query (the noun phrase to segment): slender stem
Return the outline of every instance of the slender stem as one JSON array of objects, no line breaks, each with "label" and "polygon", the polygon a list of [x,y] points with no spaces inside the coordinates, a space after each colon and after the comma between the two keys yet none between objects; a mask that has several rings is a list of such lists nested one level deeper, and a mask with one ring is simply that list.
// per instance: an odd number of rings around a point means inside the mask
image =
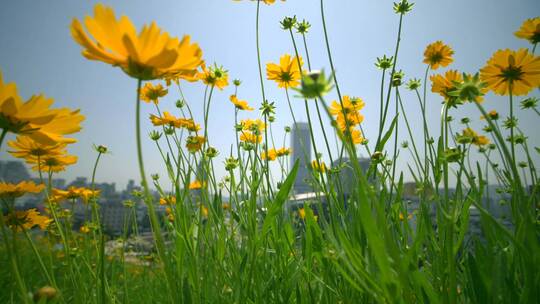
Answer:
[{"label": "slender stem", "polygon": [[6,129],[3,129],[1,134],[0,137],[0,148],[1,148],[4,138],[5,138],[8,131],[7,127]]},{"label": "slender stem", "polygon": [[513,101],[513,93],[512,91],[513,87],[511,82],[509,85],[509,93],[510,105],[509,103],[510,109],[510,118],[511,122],[510,127],[510,135],[511,155],[511,159],[512,165],[515,165],[516,161],[515,152],[514,124]]},{"label": "slender stem", "polygon": [[148,208],[148,212],[156,245],[157,251],[161,261],[164,265],[164,270],[166,275],[169,295],[173,300],[176,297],[172,290],[173,280],[170,274],[170,267],[168,267],[167,256],[166,257],[164,242],[156,212],[152,200],[153,200],[150,192],[146,177],[143,160],[141,139],[140,124],[140,93],[142,80],[138,79],[137,84],[136,111],[136,142],[138,161],[141,178],[141,183],[144,190],[144,200]]},{"label": "slender stem", "polygon": [[380,127],[376,145],[377,146],[379,145],[382,135],[382,131],[383,131],[388,109],[392,87],[391,82],[395,72],[395,68],[396,66],[398,53],[400,44],[402,27],[403,14],[400,14],[398,33],[395,50],[393,60],[392,68],[389,81],[390,83],[388,87],[385,105],[385,109],[383,115],[382,124]]}]

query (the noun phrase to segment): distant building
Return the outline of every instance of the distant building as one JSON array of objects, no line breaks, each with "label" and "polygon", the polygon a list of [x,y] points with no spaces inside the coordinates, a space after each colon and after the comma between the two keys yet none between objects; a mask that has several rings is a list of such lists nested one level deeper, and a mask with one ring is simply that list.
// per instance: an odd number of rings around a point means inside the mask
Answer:
[{"label": "distant building", "polygon": [[308,123],[303,122],[299,122],[293,125],[291,136],[291,146],[292,150],[291,163],[291,169],[297,160],[299,160],[299,166],[294,184],[293,185],[293,193],[307,193],[313,191],[309,183],[311,176],[311,152],[310,129]]},{"label": "distant building", "polygon": [[[339,189],[347,196],[350,195],[354,188],[358,187],[358,179],[354,171],[353,164],[351,163],[349,158],[343,157],[343,158],[336,160],[332,163],[332,168],[341,168],[339,172],[338,178],[336,178],[335,182],[341,185]],[[358,162],[364,175],[366,174],[369,168],[370,164],[370,158],[358,158]],[[375,179],[371,177],[367,179],[369,183],[373,183]]]},{"label": "distant building", "polygon": [[29,180],[31,177],[27,169],[23,163],[19,161],[0,161],[0,180],[5,182],[16,183],[20,182],[24,180]]}]

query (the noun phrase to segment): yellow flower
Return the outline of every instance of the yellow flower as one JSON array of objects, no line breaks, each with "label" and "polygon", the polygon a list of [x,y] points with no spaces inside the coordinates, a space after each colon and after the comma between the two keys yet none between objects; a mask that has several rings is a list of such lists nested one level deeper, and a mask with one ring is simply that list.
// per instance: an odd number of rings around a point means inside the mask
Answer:
[{"label": "yellow flower", "polygon": [[342,107],[340,102],[338,101],[333,101],[330,107],[330,113],[334,115],[337,115],[342,114],[345,112],[346,114],[358,111],[364,108],[365,104],[361,98],[354,98],[356,97],[350,98],[349,96],[345,95],[342,97],[342,101],[343,107]]},{"label": "yellow flower", "polygon": [[234,104],[237,109],[241,110],[245,110],[250,111],[254,110],[254,108],[250,107],[247,102],[246,100],[239,100],[236,95],[231,95],[230,97],[230,101]]},{"label": "yellow flower", "polygon": [[351,127],[348,129],[341,130],[348,141],[349,137],[350,136],[353,143],[356,144],[361,144],[363,143],[365,139],[360,131],[352,127]]},{"label": "yellow flower", "polygon": [[205,185],[205,183],[198,180],[195,180],[189,184],[189,189],[192,190],[197,190],[203,188]]},{"label": "yellow flower", "polygon": [[202,205],[201,206],[201,215],[205,218],[209,217],[208,216],[208,212],[209,214],[208,208]]},{"label": "yellow flower", "polygon": [[86,234],[90,232],[90,230],[89,226],[85,225],[81,226],[79,229],[80,233]]},{"label": "yellow flower", "polygon": [[73,143],[77,140],[69,138],[64,138],[63,135],[75,133],[81,129],[80,124],[84,117],[78,110],[72,111],[66,108],[58,109],[50,109],[54,99],[46,98],[41,95],[31,97],[28,101],[24,102],[18,94],[15,83],[4,84],[1,72],[0,74],[0,128],[16,134],[24,134],[41,143],[50,145],[58,143]]},{"label": "yellow flower", "polygon": [[10,213],[6,216],[4,216],[6,223],[9,227],[15,231],[20,231],[27,230],[31,229],[36,226],[40,226],[38,227],[44,231],[52,220],[47,217],[42,215],[35,209],[29,209],[24,211],[15,211]]},{"label": "yellow flower", "polygon": [[269,161],[273,161],[277,159],[277,153],[275,149],[269,149],[268,152],[268,156],[264,150],[261,154],[261,159],[265,160],[268,159]]},{"label": "yellow flower", "polygon": [[170,195],[166,197],[160,197],[159,202],[160,205],[171,205],[176,204],[176,197]]},{"label": "yellow flower", "polygon": [[207,69],[205,64],[203,63],[201,67],[202,71],[197,74],[197,78],[201,80],[204,84],[216,87],[221,90],[228,85],[228,71],[223,69],[223,68],[216,65],[212,66]]},{"label": "yellow flower", "polygon": [[152,102],[156,104],[158,104],[158,98],[165,96],[168,92],[168,90],[163,88],[164,87],[160,84],[155,85],[157,86],[152,85],[152,83],[146,83],[144,87],[141,90],[140,94],[140,98],[144,101],[148,103]]},{"label": "yellow flower", "polygon": [[[298,213],[299,217],[303,220],[305,220],[306,214],[306,210],[304,208],[300,208],[298,211]],[[315,221],[317,221],[319,216],[315,215],[313,217]]]},{"label": "yellow flower", "polygon": [[149,25],[144,25],[138,35],[135,27],[128,17],[124,16],[116,19],[113,9],[98,3],[94,9],[94,17],[86,16],[84,20],[85,29],[79,19],[73,19],[71,26],[71,32],[75,41],[83,47],[82,55],[88,59],[101,61],[119,67],[127,74],[132,77],[143,80],[148,80],[166,77],[172,77],[190,79],[197,73],[197,69],[202,63],[202,52],[198,45],[190,43],[190,36],[185,36],[180,40],[170,37],[168,33],[164,32],[153,22]]},{"label": "yellow flower", "polygon": [[480,79],[487,84],[487,88],[491,90],[498,95],[526,95],[532,90],[540,86],[540,57],[533,54],[529,53],[527,49],[522,48],[517,51],[508,49],[496,51],[488,61],[486,65],[480,70]]},{"label": "yellow flower", "polygon": [[531,18],[524,21],[524,22],[518,31],[513,34],[519,38],[525,39],[527,40],[533,44],[536,44],[540,42],[540,17],[534,17],[536,18]]},{"label": "yellow flower", "polygon": [[423,62],[430,65],[431,69],[435,70],[441,67],[445,67],[454,61],[453,60],[452,56],[455,52],[447,45],[446,45],[441,41],[437,41],[428,45],[425,50],[424,54],[424,58]]},{"label": "yellow flower", "polygon": [[77,157],[72,155],[62,154],[64,155],[50,155],[43,157],[39,159],[33,157],[27,158],[27,162],[32,164],[36,164],[31,169],[35,171],[50,172],[57,172],[64,171],[66,166],[74,164],[77,162]]},{"label": "yellow flower", "polygon": [[240,141],[254,144],[263,142],[262,141],[262,136],[260,135],[254,134],[253,132],[247,131],[243,131],[240,136]]},{"label": "yellow flower", "polygon": [[490,143],[490,141],[486,136],[480,135],[470,128],[467,128],[462,131],[462,136],[470,138],[472,143],[473,144],[477,146],[482,146],[486,145]]},{"label": "yellow flower", "polygon": [[166,111],[164,111],[162,117],[157,116],[152,114],[150,115],[150,119],[153,125],[156,126],[162,126],[164,125],[167,126],[180,128],[180,122],[178,118]]},{"label": "yellow flower", "polygon": [[298,211],[299,216],[301,219],[305,219],[306,213],[304,208],[300,208]]},{"label": "yellow flower", "polygon": [[273,80],[277,82],[278,87],[282,88],[295,87],[299,85],[301,77],[300,68],[298,61],[300,61],[300,65],[304,64],[303,63],[302,58],[292,57],[288,54],[286,54],[280,57],[280,64],[278,65],[274,63],[267,63],[266,67],[267,77],[269,80]]},{"label": "yellow flower", "polygon": [[324,162],[320,160],[319,161],[315,160],[313,160],[311,164],[313,170],[317,171],[318,172],[324,173],[326,170],[326,166]]},{"label": "yellow flower", "polygon": [[34,140],[27,136],[19,136],[13,141],[9,141],[7,145],[16,150],[8,151],[11,155],[17,158],[22,158],[24,159],[34,157],[44,157],[50,155],[60,155],[65,153],[66,143],[60,143],[49,145],[34,141]]},{"label": "yellow flower", "polygon": [[194,153],[200,150],[206,141],[205,137],[201,136],[189,136],[186,141],[186,148],[187,148],[189,152]]},{"label": "yellow flower", "polygon": [[443,75],[445,76],[439,74],[433,75],[429,78],[432,82],[432,87],[431,92],[437,93],[443,97],[447,100],[451,98],[451,97],[448,93],[456,87],[454,82],[462,82],[463,78],[461,74],[456,70],[449,70]]},{"label": "yellow flower", "polygon": [[289,155],[291,152],[291,150],[292,149],[283,147],[276,150],[276,153],[278,157],[285,156]]},{"label": "yellow flower", "polygon": [[3,182],[0,182],[0,198],[14,198],[22,196],[28,193],[40,193],[44,188],[43,184],[36,185],[33,181],[23,181],[16,184]]},{"label": "yellow flower", "polygon": [[188,131],[195,132],[199,131],[201,129],[200,125],[195,123],[193,119],[179,118],[178,121],[179,126],[188,130]]},{"label": "yellow flower", "polygon": [[260,119],[243,119],[245,120],[241,120],[240,124],[241,124],[243,130],[255,132],[259,133],[265,130],[266,126],[264,122]]},{"label": "yellow flower", "polygon": [[337,101],[333,101],[330,107],[330,113],[336,116],[336,120],[339,128],[344,132],[347,128],[351,128],[359,124],[364,120],[364,116],[359,112],[366,104],[359,98],[351,98],[345,95],[342,99],[341,103]]},{"label": "yellow flower", "polygon": [[[263,0],[261,1],[268,5],[270,5],[274,3],[276,1],[274,0]],[[238,2],[243,0],[232,0]],[[280,1],[284,2],[287,0],[282,0]],[[250,0],[253,1],[259,1],[257,0]]]}]

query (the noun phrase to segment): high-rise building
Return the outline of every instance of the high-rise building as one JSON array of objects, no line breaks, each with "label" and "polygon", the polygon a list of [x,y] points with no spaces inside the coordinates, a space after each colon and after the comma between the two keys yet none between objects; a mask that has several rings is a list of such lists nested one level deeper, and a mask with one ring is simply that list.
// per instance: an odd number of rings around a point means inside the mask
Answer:
[{"label": "high-rise building", "polygon": [[0,161],[0,181],[15,183],[25,180],[30,180],[30,175],[28,171],[22,162],[16,161]]},{"label": "high-rise building", "polygon": [[[350,195],[355,188],[358,187],[358,178],[357,178],[353,168],[353,164],[351,163],[349,158],[343,156],[343,158],[336,160],[332,163],[332,168],[341,168],[339,172],[339,180],[335,180],[337,184],[338,182],[341,186],[341,191],[346,195]],[[370,164],[370,158],[358,158],[358,162],[363,173],[366,174],[369,168]],[[374,184],[374,178],[369,176],[368,183]]]},{"label": "high-rise building", "polygon": [[307,193],[313,191],[309,183],[311,177],[310,173],[311,159],[311,152],[310,129],[308,123],[303,122],[299,122],[293,125],[291,136],[291,146],[292,150],[291,167],[292,168],[297,160],[299,160],[299,167],[293,187],[293,193]]}]

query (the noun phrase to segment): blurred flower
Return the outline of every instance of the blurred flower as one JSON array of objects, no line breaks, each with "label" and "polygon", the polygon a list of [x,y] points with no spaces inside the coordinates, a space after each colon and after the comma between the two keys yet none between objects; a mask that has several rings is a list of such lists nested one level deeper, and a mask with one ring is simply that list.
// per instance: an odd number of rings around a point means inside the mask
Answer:
[{"label": "blurred flower", "polygon": [[20,231],[27,230],[31,229],[36,226],[40,226],[38,227],[44,231],[52,220],[47,217],[42,215],[35,209],[27,209],[29,210],[11,212],[4,216],[6,224],[14,231]]},{"label": "blurred flower", "polygon": [[454,104],[460,104],[465,101],[472,102],[483,102],[483,97],[487,92],[486,84],[480,81],[480,78],[478,72],[474,75],[463,73],[462,81],[458,82],[459,81],[454,82],[454,88],[447,91],[447,95],[454,97],[447,100],[450,101],[454,100]]},{"label": "blurred flower", "polygon": [[187,148],[189,152],[194,153],[198,151],[202,148],[202,146],[206,141],[205,137],[201,136],[188,136],[186,142],[186,148]]},{"label": "blurred flower", "polygon": [[414,3],[410,3],[406,0],[403,0],[398,3],[395,2],[393,8],[396,14],[400,14],[403,15],[412,10],[412,8],[414,5]]},{"label": "blurred flower", "polygon": [[140,94],[140,98],[147,103],[154,102],[152,103],[158,104],[158,99],[161,97],[165,96],[168,92],[168,90],[163,88],[163,87],[160,83],[155,86],[148,82],[145,85],[141,90]]},{"label": "blurred flower", "polygon": [[399,71],[395,71],[393,75],[392,73],[392,80],[391,82],[393,87],[398,87],[402,85],[402,80],[405,74],[401,70]]},{"label": "blurred flower", "polygon": [[532,18],[525,20],[518,31],[514,33],[516,37],[528,40],[531,44],[536,44],[540,42],[540,17],[534,17],[536,18]]},{"label": "blurred flower", "polygon": [[430,80],[432,81],[432,86],[431,91],[440,95],[444,98],[446,102],[448,102],[453,99],[456,99],[450,95],[450,92],[456,89],[456,83],[461,83],[463,80],[462,75],[456,70],[447,70],[444,75],[438,74],[430,76]]},{"label": "blurred flower", "polygon": [[214,86],[221,90],[228,85],[228,71],[221,66],[214,65],[207,68],[203,62],[202,67],[202,71],[197,74],[198,79],[200,79],[203,83],[207,85]]},{"label": "blurred flower", "polygon": [[527,98],[521,101],[521,108],[524,109],[532,108],[536,108],[539,100],[537,97],[529,97],[531,98]]},{"label": "blurred flower", "polygon": [[[176,203],[176,197],[172,195],[169,195],[165,197],[160,197],[159,202],[160,205],[175,205]],[[191,187],[190,188],[191,190]]]},{"label": "blurred flower", "polygon": [[8,141],[8,145],[15,150],[7,151],[13,156],[17,158],[22,158],[24,159],[34,157],[44,157],[50,155],[60,155],[66,152],[65,151],[66,143],[58,143],[50,145],[37,142],[27,136],[18,136],[15,141]]},{"label": "blurred flower", "polygon": [[382,58],[377,57],[377,61],[375,64],[376,67],[380,69],[385,70],[391,68],[393,63],[393,57],[388,57],[385,55],[384,54]]},{"label": "blurred flower", "polygon": [[282,29],[286,30],[290,30],[291,29],[296,25],[297,21],[296,16],[292,16],[294,17],[283,17],[285,18],[281,21],[280,22]]},{"label": "blurred flower", "polygon": [[125,73],[134,78],[142,80],[149,80],[166,77],[172,77],[193,80],[199,66],[203,63],[201,50],[197,44],[190,43],[190,36],[185,36],[180,40],[170,37],[168,33],[164,32],[153,22],[149,25],[144,25],[138,35],[135,27],[128,17],[123,16],[116,20],[114,12],[111,8],[101,4],[97,4],[94,9],[94,17],[88,16],[83,20],[86,30],[78,19],[73,19],[71,26],[71,32],[75,41],[83,47],[82,55],[88,59],[101,61],[121,68]]},{"label": "blurred flower", "polygon": [[51,200],[56,203],[60,203],[67,200],[69,201],[74,200],[81,198],[84,203],[88,203],[90,199],[98,198],[100,190],[93,190],[88,188],[72,186],[65,190],[53,188],[51,192]]},{"label": "blurred flower", "polygon": [[77,132],[81,129],[80,124],[84,119],[84,116],[80,114],[78,110],[73,111],[67,108],[55,109],[49,108],[53,103],[53,99],[44,97],[43,95],[33,96],[27,101],[23,102],[21,97],[18,95],[15,83],[4,84],[1,72],[0,74],[0,128],[16,134],[23,134],[42,144],[53,145],[59,143],[75,143],[75,139],[62,137],[63,135],[70,134]]},{"label": "blurred flower", "polygon": [[286,55],[281,56],[279,65],[272,63],[267,63],[266,67],[267,77],[270,80],[274,80],[278,85],[278,87],[282,88],[295,87],[299,85],[301,77],[299,62],[301,66],[303,63],[302,57],[292,57],[288,54],[284,54]]},{"label": "blurred flower", "polygon": [[412,79],[410,79],[406,86],[407,88],[408,89],[412,91],[418,89],[421,85],[421,80],[416,78]]},{"label": "blurred flower", "polygon": [[332,75],[327,79],[325,75],[324,71],[310,71],[310,72],[302,76],[302,83],[301,88],[297,91],[301,94],[303,98],[310,99],[314,99],[324,95],[330,91],[333,87],[332,82]]},{"label": "blurred flower", "polygon": [[491,142],[490,141],[486,136],[480,135],[470,128],[467,128],[462,131],[462,135],[463,137],[467,137],[471,139],[471,143],[477,146],[482,146],[487,145]]},{"label": "blurred flower", "polygon": [[[268,5],[272,4],[276,1],[274,0],[250,0],[253,1],[259,1],[263,2]],[[238,2],[243,0],[232,0]],[[280,1],[284,2],[287,0],[282,0]]]},{"label": "blurred flower", "polygon": [[246,100],[239,100],[236,95],[231,95],[230,97],[230,101],[234,104],[235,108],[236,108],[240,110],[244,110],[251,111],[255,109],[251,107],[250,107]]},{"label": "blurred flower", "polygon": [[16,184],[4,182],[0,181],[0,198],[14,198],[22,196],[28,193],[39,193],[46,187],[42,184],[36,184],[31,181],[22,181]]},{"label": "blurred flower", "polygon": [[318,172],[324,173],[326,170],[326,166],[324,162],[320,160],[313,160],[311,164],[312,169]]},{"label": "blurred flower", "polygon": [[508,49],[496,51],[488,61],[486,65],[480,70],[480,76],[481,80],[487,83],[487,88],[491,90],[498,95],[506,95],[510,94],[517,95],[526,95],[532,90],[540,86],[540,57],[530,54],[527,49],[522,48],[517,51]]},{"label": "blurred flower", "polygon": [[424,53],[424,58],[423,62],[429,65],[431,69],[435,70],[441,67],[445,67],[454,61],[453,60],[452,56],[455,52],[447,45],[446,45],[441,41],[437,41],[427,46]]},{"label": "blurred flower", "polygon": [[189,189],[192,190],[197,190],[203,188],[205,185],[205,183],[198,180],[195,180],[189,184]]},{"label": "blurred flower", "polygon": [[231,156],[225,160],[225,169],[228,171],[234,170],[239,164],[239,160]]},{"label": "blurred flower", "polygon": [[35,171],[50,172],[57,172],[64,171],[67,166],[75,164],[77,161],[77,156],[65,154],[60,155],[49,155],[39,158],[35,157],[31,157],[27,158],[27,162],[34,165],[31,169]]},{"label": "blurred flower", "polygon": [[212,158],[216,157],[219,153],[219,152],[216,148],[212,147],[208,147],[205,152],[206,157],[211,158]]},{"label": "blurred flower", "polygon": [[83,225],[79,228],[79,232],[84,234],[88,234],[90,231],[90,227],[87,225]]},{"label": "blurred flower", "polygon": [[44,286],[39,289],[34,293],[33,298],[34,302],[41,303],[48,303],[56,298],[58,291],[56,288],[49,286]]},{"label": "blurred flower", "polygon": [[277,159],[277,154],[275,149],[269,149],[268,151],[268,155],[264,150],[261,154],[261,159],[265,160],[268,159],[269,161],[273,161]]},{"label": "blurred flower", "polygon": [[302,22],[296,23],[296,27],[297,33],[303,34],[307,33],[311,26],[311,24],[304,19]]},{"label": "blurred flower", "polygon": [[243,119],[245,120],[241,120],[240,125],[241,125],[243,130],[250,131],[257,133],[260,133],[265,130],[266,126],[264,122],[260,119]]},{"label": "blurred flower", "polygon": [[243,131],[240,136],[240,141],[254,144],[263,142],[262,141],[262,136],[249,131]]}]

